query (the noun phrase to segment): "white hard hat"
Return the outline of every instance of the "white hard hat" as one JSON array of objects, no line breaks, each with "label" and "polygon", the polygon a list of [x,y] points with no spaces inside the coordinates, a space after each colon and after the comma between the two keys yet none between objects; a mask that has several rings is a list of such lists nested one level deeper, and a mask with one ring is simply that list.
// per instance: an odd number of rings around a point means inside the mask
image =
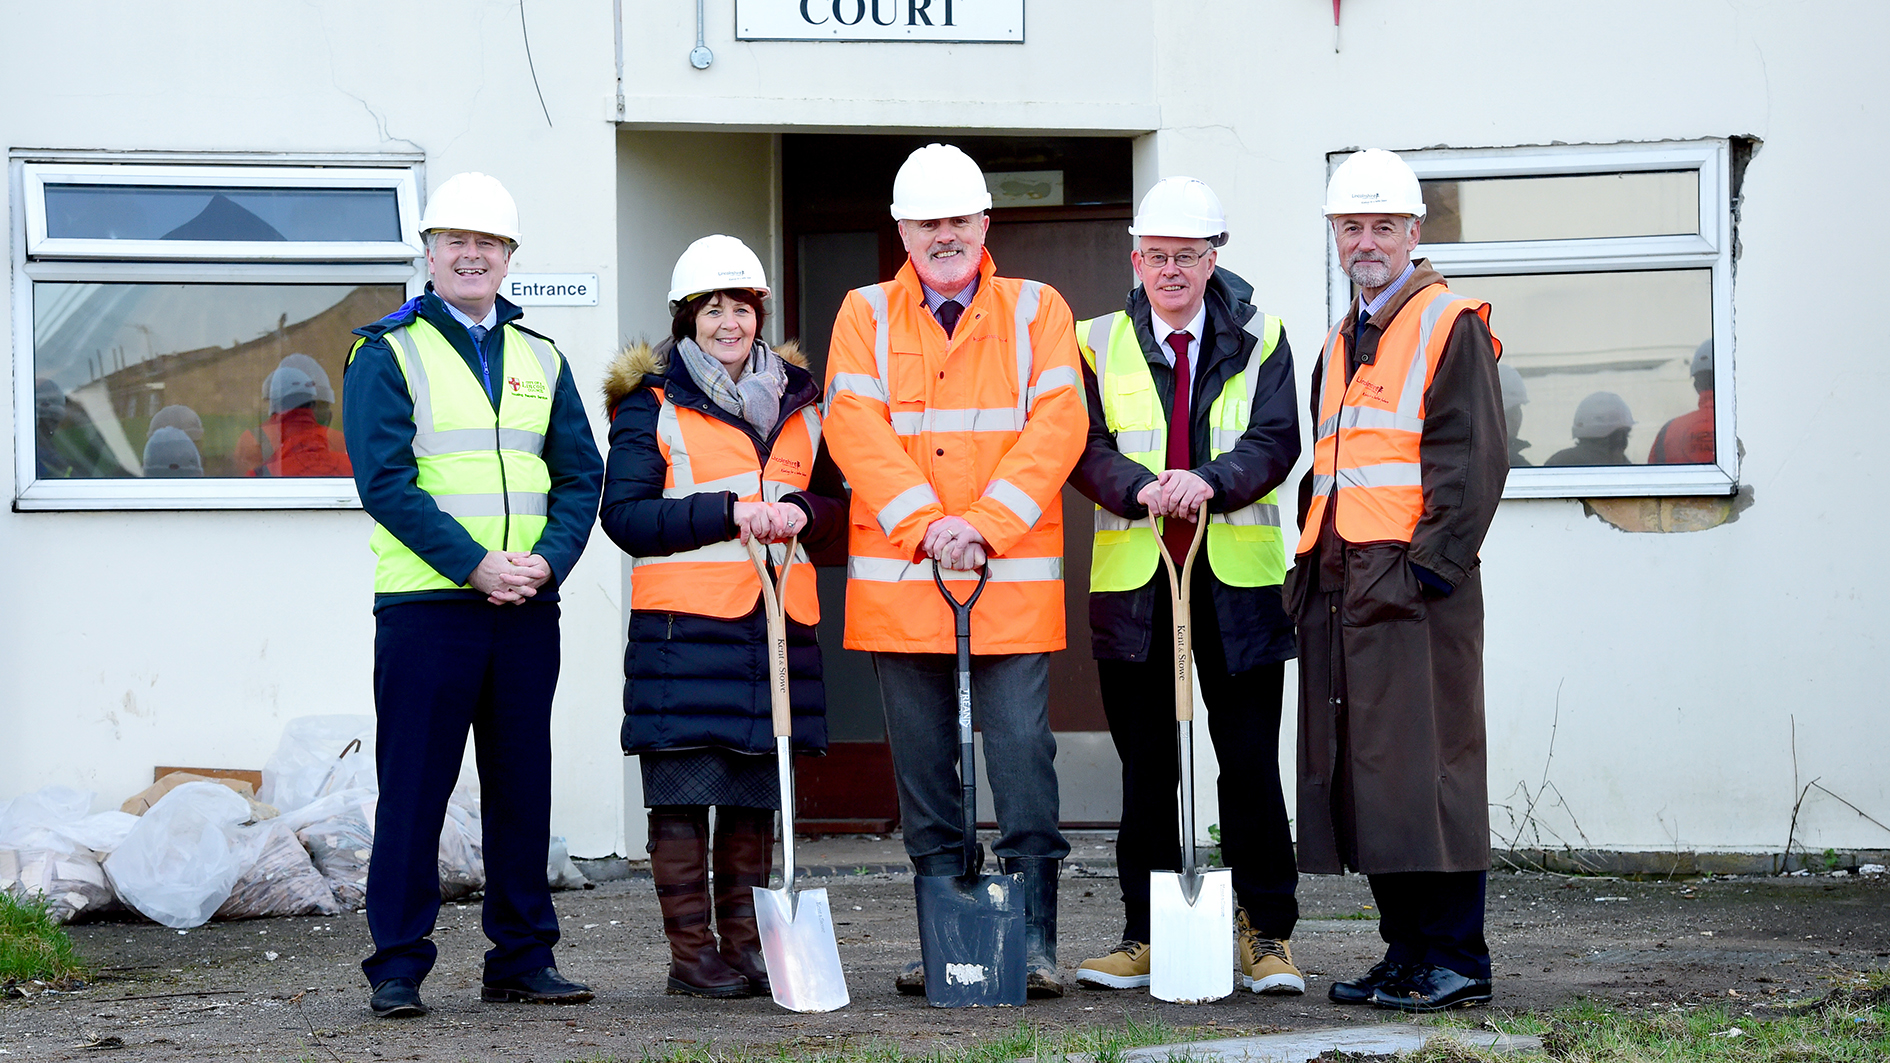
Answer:
[{"label": "white hard hat", "polygon": [[[314,358],[304,353],[296,352],[284,357],[279,367],[299,370],[307,376],[314,386],[314,398],[319,401],[333,402],[335,397],[328,374]],[[269,398],[270,378],[266,377],[264,383],[264,399]]]},{"label": "white hard hat", "polygon": [[1627,404],[1619,395],[1609,392],[1595,392],[1584,398],[1578,406],[1573,420],[1572,433],[1578,439],[1605,437],[1620,429],[1630,427],[1636,423]]},{"label": "white hard hat", "polygon": [[161,428],[169,427],[178,429],[194,442],[200,442],[205,434],[200,416],[188,406],[180,405],[170,405],[160,409],[151,418],[149,428],[154,433]]},{"label": "white hard hat", "polygon": [[673,269],[669,299],[672,304],[708,292],[726,289],[751,289],[764,298],[770,293],[762,264],[753,251],[737,238],[720,234],[702,237],[691,244],[678,259]]},{"label": "white hard hat", "polygon": [[1527,404],[1530,400],[1525,382],[1519,370],[1505,363],[1499,363],[1499,377],[1502,401],[1505,408],[1514,408]]},{"label": "white hard hat", "polygon": [[151,432],[142,454],[143,472],[146,477],[190,477],[201,476],[203,472],[201,456],[195,444],[182,429],[175,427],[160,427]]},{"label": "white hard hat", "polygon": [[981,170],[971,158],[956,146],[933,143],[915,150],[901,166],[895,178],[891,214],[895,220],[925,220],[975,215],[991,209],[992,198]]},{"label": "white hard hat", "polygon": [[500,237],[516,245],[519,240],[518,213],[514,199],[496,178],[477,172],[466,172],[452,176],[434,192],[428,203],[420,225],[422,234],[438,231],[455,230],[487,234]]},{"label": "white hard hat", "polygon": [[317,392],[315,382],[309,374],[296,367],[285,365],[277,368],[269,377],[269,407],[272,413],[281,413],[317,400]]},{"label": "white hard hat", "polygon": [[1427,214],[1417,178],[1408,165],[1393,152],[1373,148],[1354,153],[1339,165],[1329,181],[1324,214],[1328,217],[1350,214],[1405,214],[1421,219]]},{"label": "white hard hat", "polygon": [[1225,214],[1218,198],[1207,184],[1191,177],[1170,177],[1157,182],[1143,197],[1128,232],[1135,236],[1207,239],[1215,247],[1223,246],[1227,237]]},{"label": "white hard hat", "polygon": [[1711,372],[1713,368],[1713,342],[1710,337],[1699,345],[1691,358],[1689,374],[1696,375],[1706,372]]}]

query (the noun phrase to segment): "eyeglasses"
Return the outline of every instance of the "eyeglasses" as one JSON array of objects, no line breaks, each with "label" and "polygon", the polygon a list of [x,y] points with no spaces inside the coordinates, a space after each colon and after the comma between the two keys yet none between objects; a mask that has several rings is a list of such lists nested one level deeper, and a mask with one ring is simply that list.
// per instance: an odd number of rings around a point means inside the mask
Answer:
[{"label": "eyeglasses", "polygon": [[1175,266],[1182,269],[1192,268],[1206,257],[1206,253],[1200,253],[1184,250],[1171,256],[1161,252],[1141,252],[1141,259],[1145,265],[1158,270],[1163,269],[1172,261]]}]

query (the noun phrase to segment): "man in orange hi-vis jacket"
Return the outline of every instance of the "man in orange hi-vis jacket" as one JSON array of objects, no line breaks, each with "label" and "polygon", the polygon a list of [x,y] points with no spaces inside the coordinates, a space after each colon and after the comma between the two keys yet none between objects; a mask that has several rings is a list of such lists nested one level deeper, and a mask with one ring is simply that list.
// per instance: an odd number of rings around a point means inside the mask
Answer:
[{"label": "man in orange hi-vis jacket", "polygon": [[[973,702],[1000,832],[994,848],[1006,872],[1023,875],[1030,995],[1061,996],[1055,956],[1056,872],[1069,847],[1059,830],[1058,792],[1047,708],[1048,652],[1064,648],[1061,489],[1081,451],[1087,428],[1073,318],[1065,299],[1046,284],[997,276],[984,244],[991,199],[978,166],[956,147],[933,144],[914,151],[895,177],[893,211],[909,260],[892,281],[850,292],[837,317],[829,355],[826,442],[852,489],[845,646],[873,652],[893,757],[907,851],[919,874],[961,874],[963,835],[958,769],[953,615],[933,584],[933,559],[960,600],[970,593],[980,566],[989,563],[991,579],[971,618]],[[915,961],[898,978],[901,992],[923,992],[923,974]]]}]

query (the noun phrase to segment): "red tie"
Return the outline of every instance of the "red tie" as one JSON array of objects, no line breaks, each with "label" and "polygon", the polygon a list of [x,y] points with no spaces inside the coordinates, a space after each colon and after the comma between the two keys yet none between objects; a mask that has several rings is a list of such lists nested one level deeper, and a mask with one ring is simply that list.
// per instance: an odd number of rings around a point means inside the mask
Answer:
[{"label": "red tie", "polygon": [[[1171,413],[1169,418],[1165,468],[1170,469],[1191,469],[1191,396],[1192,384],[1188,351],[1192,336],[1183,330],[1169,333],[1167,341],[1174,355],[1174,394]],[[1192,541],[1196,530],[1194,521],[1170,517],[1163,521],[1163,539],[1172,557],[1180,565]]]}]

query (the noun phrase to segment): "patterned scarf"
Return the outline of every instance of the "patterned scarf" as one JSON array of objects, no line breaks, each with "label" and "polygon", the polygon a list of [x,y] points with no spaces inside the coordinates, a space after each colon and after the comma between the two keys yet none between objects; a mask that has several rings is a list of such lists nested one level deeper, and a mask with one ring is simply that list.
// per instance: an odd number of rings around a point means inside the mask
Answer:
[{"label": "patterned scarf", "polygon": [[675,344],[691,377],[706,395],[722,410],[747,422],[761,438],[768,439],[780,417],[781,401],[786,385],[785,362],[764,343],[755,341],[740,381],[733,380],[724,365],[702,349],[693,339],[686,338]]}]

